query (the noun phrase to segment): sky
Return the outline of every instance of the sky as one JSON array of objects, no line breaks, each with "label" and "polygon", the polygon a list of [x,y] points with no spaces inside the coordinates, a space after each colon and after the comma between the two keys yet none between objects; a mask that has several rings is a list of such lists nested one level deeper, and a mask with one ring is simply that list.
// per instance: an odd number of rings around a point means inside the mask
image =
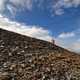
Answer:
[{"label": "sky", "polygon": [[0,0],[0,28],[6,29],[11,31],[19,33],[25,35],[33,37],[44,40],[48,41],[52,41],[50,40],[54,39],[56,44],[60,46],[68,49],[72,51],[79,52],[80,52],[80,0]]}]

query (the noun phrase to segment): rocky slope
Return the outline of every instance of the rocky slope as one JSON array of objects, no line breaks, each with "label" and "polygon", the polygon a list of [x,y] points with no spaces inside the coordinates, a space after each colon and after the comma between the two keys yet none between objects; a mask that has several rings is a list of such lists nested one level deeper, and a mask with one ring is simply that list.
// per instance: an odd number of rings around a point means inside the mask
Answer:
[{"label": "rocky slope", "polygon": [[80,55],[78,55],[67,50],[53,44],[52,43],[37,39],[25,36],[15,33],[1,29],[0,30],[0,80],[80,80]]}]

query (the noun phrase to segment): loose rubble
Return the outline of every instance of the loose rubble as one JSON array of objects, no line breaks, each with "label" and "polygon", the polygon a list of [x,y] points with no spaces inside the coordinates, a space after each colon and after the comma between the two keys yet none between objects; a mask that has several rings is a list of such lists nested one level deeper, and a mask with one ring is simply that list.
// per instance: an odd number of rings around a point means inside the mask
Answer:
[{"label": "loose rubble", "polygon": [[57,46],[55,44],[48,42],[40,40],[25,36],[21,35],[20,35],[16,33],[11,32],[0,29],[0,80],[80,80],[80,55],[78,55],[67,50]]}]

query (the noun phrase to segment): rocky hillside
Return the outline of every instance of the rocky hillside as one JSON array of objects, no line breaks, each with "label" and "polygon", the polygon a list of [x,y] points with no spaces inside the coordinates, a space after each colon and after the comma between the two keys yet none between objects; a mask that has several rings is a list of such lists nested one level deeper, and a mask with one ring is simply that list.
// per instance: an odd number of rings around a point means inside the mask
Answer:
[{"label": "rocky hillside", "polygon": [[67,50],[53,44],[52,43],[37,39],[22,35],[8,31],[1,29],[0,30],[0,80],[80,80],[80,55],[78,55]]}]

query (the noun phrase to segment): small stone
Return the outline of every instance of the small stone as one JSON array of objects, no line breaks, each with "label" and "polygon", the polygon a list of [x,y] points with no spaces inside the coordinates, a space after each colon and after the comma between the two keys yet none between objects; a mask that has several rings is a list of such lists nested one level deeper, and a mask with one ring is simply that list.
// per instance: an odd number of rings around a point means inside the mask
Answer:
[{"label": "small stone", "polygon": [[31,67],[35,67],[34,63],[33,65],[32,63]]},{"label": "small stone", "polygon": [[31,63],[32,61],[30,58],[29,62]]},{"label": "small stone", "polygon": [[3,48],[5,46],[1,45],[0,47]]},{"label": "small stone", "polygon": [[2,72],[4,73],[0,73],[0,77],[3,76],[5,76],[9,75],[8,72]]},{"label": "small stone", "polygon": [[14,65],[11,65],[10,70],[11,70],[16,67],[16,64],[12,64]]},{"label": "small stone", "polygon": [[24,53],[26,51],[23,50],[20,52]]},{"label": "small stone", "polygon": [[6,68],[7,67],[7,63],[5,63],[2,65]]},{"label": "small stone", "polygon": [[28,48],[28,46],[25,46],[25,48]]},{"label": "small stone", "polygon": [[25,65],[26,64],[21,64],[21,68],[22,66],[24,69]]},{"label": "small stone", "polygon": [[12,53],[9,52],[9,56],[12,56]]},{"label": "small stone", "polygon": [[43,74],[42,80],[46,79],[45,78],[45,76]]},{"label": "small stone", "polygon": [[19,68],[19,72],[22,72],[22,68]]}]

